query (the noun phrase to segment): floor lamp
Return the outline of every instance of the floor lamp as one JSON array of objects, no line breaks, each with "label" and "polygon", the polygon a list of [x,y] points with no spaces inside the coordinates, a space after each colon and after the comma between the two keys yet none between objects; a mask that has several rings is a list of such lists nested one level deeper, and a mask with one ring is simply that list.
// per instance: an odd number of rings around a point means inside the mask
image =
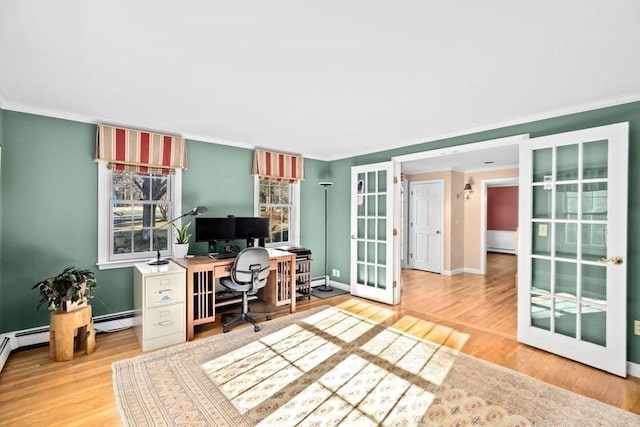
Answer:
[{"label": "floor lamp", "polygon": [[328,213],[327,209],[328,203],[328,188],[334,184],[331,182],[325,181],[318,184],[324,187],[324,203],[325,207],[324,218],[324,243],[325,255],[324,259],[325,263],[324,274],[324,284],[316,288],[318,291],[328,292],[334,289],[328,285],[328,277],[327,273],[328,267],[328,257],[327,234],[327,225]]}]

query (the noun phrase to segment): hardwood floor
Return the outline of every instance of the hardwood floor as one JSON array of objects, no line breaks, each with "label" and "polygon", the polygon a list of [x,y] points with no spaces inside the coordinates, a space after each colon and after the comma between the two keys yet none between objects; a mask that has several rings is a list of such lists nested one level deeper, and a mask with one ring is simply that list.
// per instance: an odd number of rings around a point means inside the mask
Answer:
[{"label": "hardwood floor", "polygon": [[[518,343],[516,337],[515,256],[492,253],[488,259],[488,272],[486,276],[463,274],[451,277],[411,270],[403,271],[402,304],[393,307],[385,306],[396,314],[384,323],[405,325],[410,332],[424,334],[459,348],[465,353],[523,373],[555,385],[630,411],[640,414],[640,379],[631,377],[624,379]],[[111,362],[142,354],[132,329],[97,335],[98,351],[88,356],[78,352],[71,362],[51,362],[48,357],[48,345],[13,352],[0,375],[0,426],[48,425],[120,425],[112,388]],[[298,311],[325,304],[346,306],[355,311],[368,306],[372,302],[364,300],[359,305],[350,294],[329,299],[299,300]],[[220,322],[196,328],[195,340],[222,333]],[[430,321],[435,326],[428,331],[413,331],[409,316]]]}]

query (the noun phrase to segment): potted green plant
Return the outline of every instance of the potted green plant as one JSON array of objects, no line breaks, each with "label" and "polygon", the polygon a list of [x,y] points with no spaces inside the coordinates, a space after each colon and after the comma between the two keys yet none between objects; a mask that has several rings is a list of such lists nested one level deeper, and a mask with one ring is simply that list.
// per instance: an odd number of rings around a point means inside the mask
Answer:
[{"label": "potted green plant", "polygon": [[93,294],[96,287],[96,280],[93,272],[85,269],[79,269],[75,267],[67,267],[59,274],[41,281],[35,284],[32,289],[38,288],[40,295],[40,299],[37,308],[46,303],[50,310],[65,311],[73,311],[86,305],[89,299],[93,298]]},{"label": "potted green plant", "polygon": [[191,236],[188,229],[191,223],[189,222],[178,226],[174,224],[173,225],[176,231],[176,242],[173,247],[173,255],[177,258],[183,258],[187,255],[189,247],[189,240]]}]

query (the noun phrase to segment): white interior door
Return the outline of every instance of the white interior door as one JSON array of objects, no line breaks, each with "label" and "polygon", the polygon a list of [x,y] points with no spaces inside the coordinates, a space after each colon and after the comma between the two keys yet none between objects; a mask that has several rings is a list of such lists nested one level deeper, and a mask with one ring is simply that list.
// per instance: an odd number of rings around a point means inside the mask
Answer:
[{"label": "white interior door", "polygon": [[441,273],[442,267],[442,239],[443,185],[442,181],[426,181],[422,182],[411,182],[409,191],[410,195],[409,241],[410,245],[409,258],[409,267],[430,272]]},{"label": "white interior door", "polygon": [[518,307],[518,339],[522,342],[622,376],[626,376],[626,298],[627,205],[628,123],[607,126],[531,139],[520,146],[520,177]]},{"label": "white interior door", "polygon": [[395,227],[396,207],[394,200],[399,196],[400,190],[399,180],[394,178],[394,161],[374,164],[352,167],[351,178],[352,187],[351,194],[351,277],[350,286],[351,294],[389,304],[397,304],[399,300],[399,264],[400,260],[399,233]]}]

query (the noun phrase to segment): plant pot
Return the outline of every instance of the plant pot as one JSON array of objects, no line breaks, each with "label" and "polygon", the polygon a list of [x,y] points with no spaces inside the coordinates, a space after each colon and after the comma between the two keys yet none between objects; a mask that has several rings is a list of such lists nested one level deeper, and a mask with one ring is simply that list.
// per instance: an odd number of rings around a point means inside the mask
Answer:
[{"label": "plant pot", "polygon": [[184,244],[173,243],[173,256],[177,258],[185,258],[188,253],[189,245],[188,243]]},{"label": "plant pot", "polygon": [[85,296],[86,288],[86,282],[82,282],[79,286],[77,293],[78,300],[73,303],[70,299],[64,298],[62,299],[60,305],[60,311],[65,312],[70,312],[86,306],[88,301]]}]

